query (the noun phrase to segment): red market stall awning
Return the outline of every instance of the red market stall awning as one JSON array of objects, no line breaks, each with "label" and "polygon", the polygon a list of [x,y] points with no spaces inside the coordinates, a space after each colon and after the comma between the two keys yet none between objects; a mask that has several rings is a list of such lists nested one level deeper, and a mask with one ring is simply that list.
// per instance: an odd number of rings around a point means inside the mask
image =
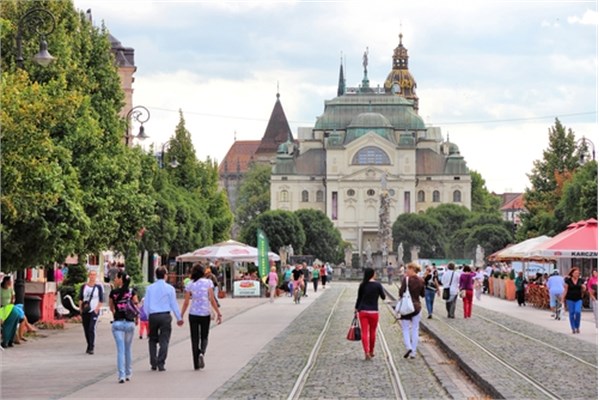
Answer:
[{"label": "red market stall awning", "polygon": [[598,235],[597,220],[592,218],[588,220],[570,224],[567,229],[546,242],[542,243],[532,251],[532,255],[557,259],[566,258],[598,258]]}]

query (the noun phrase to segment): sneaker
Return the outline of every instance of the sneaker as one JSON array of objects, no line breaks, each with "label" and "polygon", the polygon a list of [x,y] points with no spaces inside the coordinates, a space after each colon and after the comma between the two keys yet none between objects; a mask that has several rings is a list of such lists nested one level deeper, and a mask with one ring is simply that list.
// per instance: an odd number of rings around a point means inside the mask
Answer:
[{"label": "sneaker", "polygon": [[203,369],[205,366],[204,358],[203,354],[200,354],[198,360],[198,365],[200,369]]},{"label": "sneaker", "polygon": [[121,378],[122,379],[119,379],[118,383],[121,384],[125,383],[125,379]]}]

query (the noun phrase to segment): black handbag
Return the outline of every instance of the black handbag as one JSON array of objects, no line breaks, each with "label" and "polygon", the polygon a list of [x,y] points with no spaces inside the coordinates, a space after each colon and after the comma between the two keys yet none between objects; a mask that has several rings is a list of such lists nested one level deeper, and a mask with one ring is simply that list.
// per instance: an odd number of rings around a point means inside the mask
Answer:
[{"label": "black handbag", "polygon": [[351,325],[348,331],[347,336],[347,340],[354,341],[360,341],[361,339],[361,330],[356,315],[355,315],[352,320]]}]

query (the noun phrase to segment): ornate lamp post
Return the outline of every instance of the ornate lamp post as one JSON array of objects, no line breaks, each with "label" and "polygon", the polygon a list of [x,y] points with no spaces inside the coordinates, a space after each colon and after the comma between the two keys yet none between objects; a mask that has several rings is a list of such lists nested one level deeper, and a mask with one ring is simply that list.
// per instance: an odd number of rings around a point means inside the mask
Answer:
[{"label": "ornate lamp post", "polygon": [[18,23],[16,39],[17,55],[16,62],[18,68],[24,69],[24,60],[22,50],[22,40],[24,31],[27,26],[28,31],[40,36],[40,51],[32,58],[35,62],[43,66],[47,66],[55,59],[48,51],[48,46],[45,38],[54,31],[56,25],[54,15],[49,11],[42,8],[34,8],[27,12],[19,19]]},{"label": "ornate lamp post", "polygon": [[[143,124],[150,119],[150,112],[146,107],[142,106],[135,106],[128,112],[126,116],[127,126],[126,136],[125,137],[126,141],[126,145],[129,146],[130,140],[136,139],[143,140],[149,137],[149,136],[145,134],[145,130]],[[137,135],[130,135],[130,126],[129,124],[130,120],[133,120],[140,124],[139,131]]]},{"label": "ornate lamp post", "polygon": [[[181,145],[178,141],[174,139],[170,139],[170,140],[166,142],[161,146],[161,150],[159,164],[160,168],[164,168],[165,166],[165,153],[172,145],[174,143],[181,147]],[[169,166],[172,168],[176,168],[180,165],[176,158],[174,157],[170,160]]]},{"label": "ornate lamp post", "polygon": [[581,165],[585,164],[586,160],[586,154],[588,151],[590,146],[591,148],[591,154],[592,160],[595,160],[595,148],[594,144],[591,140],[584,137],[581,138],[576,141],[578,142],[576,142],[579,148],[578,150],[579,160],[579,164]]},{"label": "ornate lamp post", "polygon": [[[54,15],[49,11],[42,8],[34,8],[25,13],[19,20],[17,25],[16,44],[17,57],[16,58],[16,64],[18,68],[24,69],[24,62],[22,44],[24,32],[33,33],[40,36],[40,50],[33,58],[34,61],[43,66],[49,65],[55,58],[48,52],[45,37],[54,31],[56,24]],[[24,304],[25,296],[25,271],[19,270],[14,284],[15,296],[15,304]]]}]

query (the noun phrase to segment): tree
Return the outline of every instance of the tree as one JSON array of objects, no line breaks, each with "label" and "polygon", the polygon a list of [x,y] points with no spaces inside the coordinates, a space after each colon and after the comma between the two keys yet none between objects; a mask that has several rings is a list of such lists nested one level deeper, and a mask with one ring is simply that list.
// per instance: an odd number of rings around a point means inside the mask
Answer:
[{"label": "tree", "polygon": [[500,213],[501,200],[497,197],[493,195],[487,190],[485,181],[479,172],[472,170],[470,171],[471,179],[471,209],[473,212]]},{"label": "tree", "polygon": [[339,231],[322,211],[313,209],[301,209],[294,212],[302,225],[306,240],[303,252],[314,256],[325,261],[331,261],[337,263],[343,261],[343,242]]},{"label": "tree", "polygon": [[[2,43],[14,43],[19,19],[34,7],[42,7],[55,15],[56,27],[49,42],[50,50],[57,60],[45,69],[26,59],[24,71],[16,68],[14,46],[1,46],[2,78],[2,141],[12,147],[9,157],[3,147],[2,170],[8,172],[8,182],[2,186],[2,211],[11,217],[2,220],[2,255],[7,270],[64,260],[69,253],[87,254],[111,247],[122,251],[151,213],[153,205],[148,193],[150,180],[141,180],[140,153],[123,146],[125,124],[119,114],[123,105],[123,94],[110,48],[107,30],[95,28],[82,13],[78,13],[71,2],[40,1],[28,2],[6,0],[0,3],[0,36]],[[38,35],[29,34],[23,37],[23,54],[32,54],[37,51]],[[11,167],[32,168],[24,174]],[[45,169],[45,179],[34,178]],[[19,196],[19,191],[30,193],[31,197]]]},{"label": "tree", "polygon": [[259,228],[263,230],[268,238],[271,251],[278,253],[280,247],[291,244],[297,254],[302,254],[306,240],[306,236],[301,223],[297,215],[293,212],[280,210],[270,210],[259,215],[243,227],[240,236],[240,240],[255,247],[257,243],[256,233]]},{"label": "tree", "polygon": [[471,213],[466,207],[453,204],[442,204],[437,207],[427,209],[425,213],[428,216],[436,220],[440,224],[440,229],[435,234],[439,246],[436,246],[436,254],[442,254],[447,255],[451,251],[449,246],[450,238],[461,228],[463,224],[469,217]]},{"label": "tree", "polygon": [[521,215],[522,224],[517,232],[517,238],[521,240],[545,234],[550,235],[556,234],[562,228],[557,223],[554,213],[562,195],[564,183],[570,179],[573,173],[577,169],[579,157],[576,153],[575,136],[571,129],[566,129],[556,118],[554,126],[549,129],[549,147],[543,153],[543,159],[534,161],[532,173],[528,175],[532,187],[527,189],[524,197],[525,201],[525,208],[529,211]]},{"label": "tree", "polygon": [[258,215],[270,209],[270,185],[271,169],[269,165],[253,163],[244,177],[243,181],[238,193],[235,221],[238,226],[243,228],[245,224],[253,220]]},{"label": "tree", "polygon": [[402,242],[404,251],[403,260],[410,259],[410,248],[417,245],[420,249],[419,256],[425,258],[434,258],[438,251],[442,246],[440,239],[440,232],[443,230],[441,224],[430,215],[409,213],[402,214],[397,218],[392,227],[393,245],[393,249],[397,248],[400,242]]}]

